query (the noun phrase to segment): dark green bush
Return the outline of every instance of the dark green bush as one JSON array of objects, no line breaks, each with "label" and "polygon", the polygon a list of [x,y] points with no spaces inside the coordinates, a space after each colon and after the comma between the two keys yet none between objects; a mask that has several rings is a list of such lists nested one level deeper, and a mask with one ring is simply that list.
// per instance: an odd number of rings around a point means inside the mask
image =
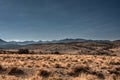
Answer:
[{"label": "dark green bush", "polygon": [[60,54],[60,52],[56,51],[51,54]]},{"label": "dark green bush", "polygon": [[29,54],[29,50],[27,49],[19,49],[18,52],[18,54]]}]

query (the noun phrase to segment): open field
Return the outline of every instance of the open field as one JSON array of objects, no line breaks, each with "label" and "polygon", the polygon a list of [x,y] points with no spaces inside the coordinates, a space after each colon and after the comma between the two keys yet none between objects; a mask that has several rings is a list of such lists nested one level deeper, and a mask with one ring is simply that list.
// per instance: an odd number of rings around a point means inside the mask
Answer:
[{"label": "open field", "polygon": [[0,80],[120,80],[120,57],[114,56],[105,56],[87,55],[52,55],[48,54],[44,55],[33,54],[0,54]]}]

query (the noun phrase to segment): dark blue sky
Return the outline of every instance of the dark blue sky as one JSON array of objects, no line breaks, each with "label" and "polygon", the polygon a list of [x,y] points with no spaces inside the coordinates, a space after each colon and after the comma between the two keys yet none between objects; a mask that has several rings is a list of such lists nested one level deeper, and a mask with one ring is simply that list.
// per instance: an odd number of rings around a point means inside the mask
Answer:
[{"label": "dark blue sky", "polygon": [[120,39],[120,0],[0,0],[0,38],[10,41],[11,40],[50,40],[68,38],[76,38],[95,39],[109,39],[111,40]]}]

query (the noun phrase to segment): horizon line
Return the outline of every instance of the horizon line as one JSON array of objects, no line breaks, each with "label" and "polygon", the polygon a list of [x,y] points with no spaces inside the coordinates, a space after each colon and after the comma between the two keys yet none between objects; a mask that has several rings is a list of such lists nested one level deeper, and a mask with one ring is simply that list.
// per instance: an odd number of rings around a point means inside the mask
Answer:
[{"label": "horizon line", "polygon": [[16,41],[14,42],[19,42],[32,41],[36,42],[41,41],[51,41],[58,40],[71,39],[79,39],[92,40],[106,40],[111,41],[120,40],[120,39],[113,39],[115,40],[111,39],[113,40],[107,39],[91,39],[79,38],[66,38],[58,39],[46,40],[40,40],[42,39],[36,40],[24,40],[16,39],[10,40],[2,39],[0,38],[2,40],[7,42]]}]

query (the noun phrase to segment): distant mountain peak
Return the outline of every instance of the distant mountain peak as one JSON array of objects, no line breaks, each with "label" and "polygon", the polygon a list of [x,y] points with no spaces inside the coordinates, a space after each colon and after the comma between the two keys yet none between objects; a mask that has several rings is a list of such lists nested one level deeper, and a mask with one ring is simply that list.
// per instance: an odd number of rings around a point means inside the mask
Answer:
[{"label": "distant mountain peak", "polygon": [[6,43],[6,41],[5,41],[1,39],[0,38],[0,43]]}]

